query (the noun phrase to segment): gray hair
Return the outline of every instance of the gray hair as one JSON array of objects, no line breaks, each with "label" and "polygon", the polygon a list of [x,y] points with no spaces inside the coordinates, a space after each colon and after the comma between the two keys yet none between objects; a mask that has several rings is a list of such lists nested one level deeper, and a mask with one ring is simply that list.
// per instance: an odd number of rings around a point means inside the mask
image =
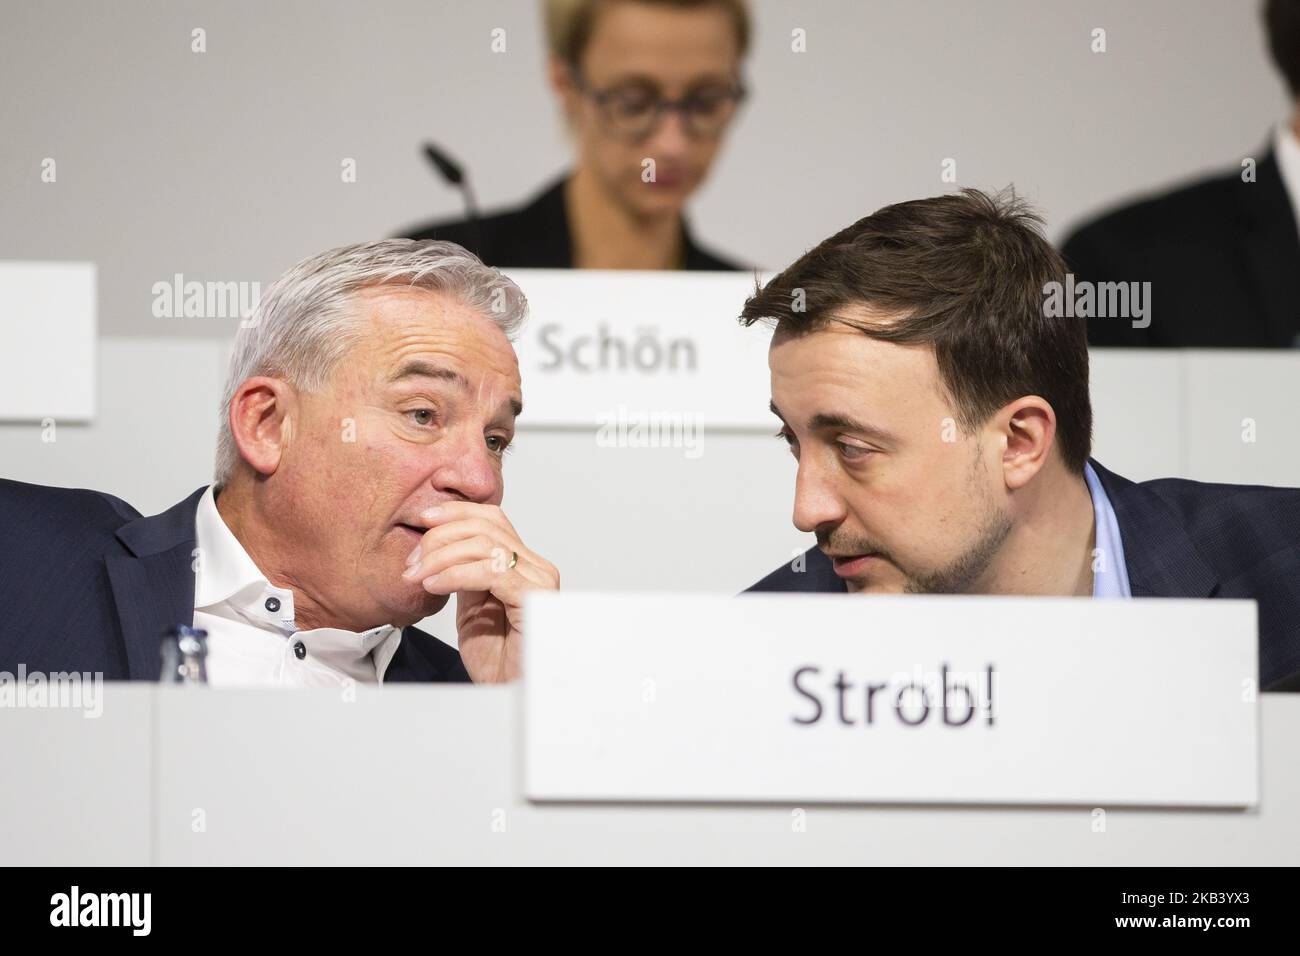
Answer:
[{"label": "gray hair", "polygon": [[374,286],[406,286],[444,293],[496,323],[513,342],[527,314],[527,301],[515,283],[459,245],[446,241],[389,239],[341,247],[304,259],[281,275],[260,298],[254,312],[237,333],[223,394],[215,471],[218,487],[229,480],[239,459],[229,420],[230,403],[241,383],[257,375],[275,375],[308,392],[325,386],[338,362],[359,338],[362,331],[354,305],[357,292]]}]

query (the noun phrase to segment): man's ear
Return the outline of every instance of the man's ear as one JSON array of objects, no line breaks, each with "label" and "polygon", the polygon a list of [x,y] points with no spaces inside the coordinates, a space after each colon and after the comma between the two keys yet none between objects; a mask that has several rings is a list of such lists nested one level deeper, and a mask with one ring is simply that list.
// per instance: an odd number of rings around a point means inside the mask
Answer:
[{"label": "man's ear", "polygon": [[228,410],[231,430],[236,445],[243,460],[260,475],[269,476],[277,470],[291,438],[292,421],[296,411],[296,394],[292,386],[280,379],[260,376],[247,379],[238,387]]},{"label": "man's ear", "polygon": [[994,420],[1005,441],[1002,464],[1007,489],[1015,490],[1028,484],[1046,464],[1054,444],[1056,425],[1055,413],[1050,404],[1040,396],[1032,395],[1019,398],[1005,406],[997,413]]}]

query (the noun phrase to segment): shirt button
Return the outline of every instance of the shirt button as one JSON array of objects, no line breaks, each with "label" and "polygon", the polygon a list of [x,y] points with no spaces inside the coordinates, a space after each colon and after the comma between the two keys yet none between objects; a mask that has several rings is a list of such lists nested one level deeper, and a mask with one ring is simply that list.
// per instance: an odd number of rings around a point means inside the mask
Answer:
[{"label": "shirt button", "polygon": [[266,599],[264,606],[265,606],[266,610],[273,613],[279,611],[281,604],[280,600],[275,597],[270,597]]},{"label": "shirt button", "polygon": [[298,660],[303,660],[306,656],[306,649],[304,643],[301,641],[296,641],[293,646],[294,653]]}]

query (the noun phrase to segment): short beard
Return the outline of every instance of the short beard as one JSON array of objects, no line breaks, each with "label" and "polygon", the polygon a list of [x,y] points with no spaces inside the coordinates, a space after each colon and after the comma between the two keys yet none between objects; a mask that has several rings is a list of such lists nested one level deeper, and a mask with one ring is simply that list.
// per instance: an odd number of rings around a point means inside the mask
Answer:
[{"label": "short beard", "polygon": [[903,593],[950,594],[970,593],[973,586],[986,571],[1013,527],[1010,515],[1000,509],[990,507],[987,511],[975,543],[946,566],[935,571],[910,573],[901,567],[907,581]]},{"label": "short beard", "polygon": [[[943,568],[929,572],[909,573],[904,569],[907,584],[904,593],[954,594],[970,593],[976,583],[985,573],[1013,526],[1011,515],[985,494],[979,494],[983,515],[974,544]],[[987,471],[976,445],[970,476],[972,488],[986,488]]]},{"label": "short beard", "polygon": [[[903,594],[953,594],[970,593],[973,587],[986,572],[1014,525],[1011,515],[984,494],[978,494],[983,514],[974,544],[942,568],[931,571],[915,571],[904,566],[884,549],[865,539],[836,538],[835,532],[817,532],[816,537],[821,548],[847,554],[874,554],[894,565],[904,576]],[[971,488],[984,488],[981,478],[985,467],[977,449],[971,463]]]}]

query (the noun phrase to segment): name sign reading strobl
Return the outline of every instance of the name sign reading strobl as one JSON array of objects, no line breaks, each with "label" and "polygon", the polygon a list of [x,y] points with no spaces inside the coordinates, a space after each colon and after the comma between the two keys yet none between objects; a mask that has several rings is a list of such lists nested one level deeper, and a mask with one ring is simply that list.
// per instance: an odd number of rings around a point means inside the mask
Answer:
[{"label": "name sign reading strobl", "polygon": [[927,596],[582,594],[554,592],[528,596],[524,670],[525,792],[533,800],[990,803],[1246,807],[1258,803],[1257,607],[1252,601]]}]

